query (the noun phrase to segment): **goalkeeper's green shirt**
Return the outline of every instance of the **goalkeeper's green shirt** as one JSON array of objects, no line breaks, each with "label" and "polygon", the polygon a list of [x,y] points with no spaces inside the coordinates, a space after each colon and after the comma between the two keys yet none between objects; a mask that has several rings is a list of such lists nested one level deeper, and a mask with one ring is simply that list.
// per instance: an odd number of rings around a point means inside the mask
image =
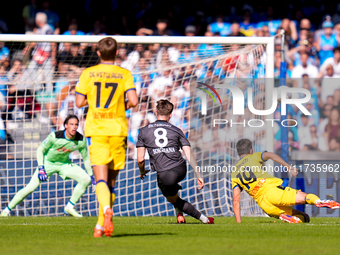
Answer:
[{"label": "goalkeeper's green shirt", "polygon": [[37,157],[38,165],[44,165],[46,161],[50,162],[69,163],[71,162],[69,156],[70,153],[79,150],[82,156],[86,171],[91,177],[93,174],[87,149],[85,137],[78,132],[76,132],[75,138],[71,140],[66,137],[64,129],[63,131],[58,131],[50,133],[44,141],[40,145],[37,150]]}]

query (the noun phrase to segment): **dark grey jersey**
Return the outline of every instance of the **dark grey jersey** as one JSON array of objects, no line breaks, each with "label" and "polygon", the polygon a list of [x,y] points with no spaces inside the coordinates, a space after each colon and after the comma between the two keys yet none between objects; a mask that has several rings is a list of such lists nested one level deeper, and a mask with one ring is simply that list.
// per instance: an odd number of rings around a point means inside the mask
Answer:
[{"label": "dark grey jersey", "polygon": [[150,164],[153,170],[159,172],[171,169],[185,162],[179,150],[184,146],[191,146],[188,140],[180,129],[166,121],[158,120],[157,121],[148,125],[144,127],[139,130],[138,140],[135,147],[145,147],[148,151],[150,158]]}]

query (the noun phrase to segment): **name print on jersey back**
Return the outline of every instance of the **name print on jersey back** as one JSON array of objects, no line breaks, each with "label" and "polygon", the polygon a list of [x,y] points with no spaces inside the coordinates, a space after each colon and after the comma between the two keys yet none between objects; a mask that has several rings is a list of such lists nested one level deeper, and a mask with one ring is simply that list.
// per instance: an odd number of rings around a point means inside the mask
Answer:
[{"label": "name print on jersey back", "polygon": [[167,170],[175,167],[185,162],[180,150],[183,146],[190,146],[189,142],[183,133],[180,129],[165,121],[157,120],[157,121],[146,126],[140,129],[140,130],[136,147],[145,147],[148,151],[150,158],[150,164],[153,170],[158,172]]}]

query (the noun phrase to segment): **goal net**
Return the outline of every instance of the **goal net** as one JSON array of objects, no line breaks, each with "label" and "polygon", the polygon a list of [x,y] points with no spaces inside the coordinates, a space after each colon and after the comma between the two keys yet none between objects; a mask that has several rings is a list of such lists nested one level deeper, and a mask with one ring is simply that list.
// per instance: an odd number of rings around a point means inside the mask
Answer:
[{"label": "goal net", "polygon": [[[252,88],[252,98],[254,107],[259,110],[269,108],[271,102],[264,100],[271,92],[272,84],[264,78],[273,78],[273,38],[163,37],[119,37],[115,37],[119,44],[116,64],[131,71],[133,75],[139,98],[138,106],[126,112],[129,129],[127,141],[126,166],[119,174],[116,186],[116,200],[113,208],[115,216],[167,216],[174,215],[174,208],[163,196],[157,186],[156,173],[151,173],[142,181],[140,180],[135,147],[139,129],[156,119],[154,111],[157,100],[165,98],[170,100],[175,106],[170,122],[180,128],[189,139],[194,154],[202,171],[205,183],[204,190],[198,191],[193,169],[189,168],[186,178],[181,182],[180,196],[191,203],[203,213],[209,215],[232,216],[232,189],[229,171],[219,170],[227,166],[234,166],[239,159],[236,150],[236,141],[243,137],[251,139],[255,150],[271,150],[273,141],[273,130],[267,125],[252,128],[247,124],[249,120],[264,121],[264,116],[255,116],[248,110],[246,103],[242,104],[245,114],[241,117],[233,114],[233,96],[230,90],[222,87],[227,84],[237,87],[246,94],[247,88]],[[87,108],[79,109],[75,107],[75,87],[83,69],[97,64],[99,60],[96,51],[96,44],[103,36],[38,36],[0,35],[0,49],[7,49],[8,54],[2,55],[0,65],[0,103],[1,109],[0,132],[0,204],[2,209],[6,206],[16,193],[28,183],[37,166],[36,149],[49,133],[63,128],[62,123],[68,114],[76,114],[80,120],[79,132],[83,133],[86,118]],[[69,200],[76,182],[71,180],[63,180],[54,174],[47,182],[43,184],[12,211],[13,215],[36,215],[57,216],[63,214],[63,208]],[[76,209],[85,216],[95,216],[98,206],[94,192],[89,188],[76,205]],[[264,214],[244,191],[241,199],[242,215],[255,216]],[[73,162],[83,166],[80,153],[72,153],[70,157]],[[220,121],[220,125],[214,125],[216,119]],[[206,166],[211,166],[207,171],[202,169]],[[215,90],[216,94],[212,93],[211,87]]]}]

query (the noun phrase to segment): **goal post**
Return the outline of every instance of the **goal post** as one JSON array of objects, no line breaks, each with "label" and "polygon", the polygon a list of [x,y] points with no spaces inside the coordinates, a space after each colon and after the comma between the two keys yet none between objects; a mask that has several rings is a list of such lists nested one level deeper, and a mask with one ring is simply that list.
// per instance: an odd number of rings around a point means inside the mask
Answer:
[{"label": "goal post", "polygon": [[[220,109],[219,117],[235,118],[231,113],[232,93],[224,89],[218,89],[219,84],[234,82],[237,78],[254,79],[254,75],[261,65],[263,81],[240,87],[245,91],[250,85],[254,92],[253,97],[258,109],[269,109],[272,104],[272,94],[274,86],[274,37],[190,37],[168,36],[111,36],[118,41],[120,65],[131,70],[135,80],[140,102],[136,108],[127,112],[129,131],[126,166],[119,174],[116,189],[115,215],[127,216],[174,215],[173,207],[164,198],[157,187],[156,174],[152,173],[142,182],[139,177],[134,145],[139,128],[155,119],[153,112],[157,98],[169,98],[175,105],[172,122],[179,125],[196,147],[195,152],[199,162],[216,162],[214,152],[205,148],[201,135],[196,132],[197,125],[209,131],[212,127],[209,117],[201,114],[202,103],[198,88],[205,84],[216,88],[226,102],[226,108],[217,108],[213,101],[217,96],[207,99],[207,111],[215,114],[216,109]],[[7,74],[7,79],[3,82],[6,86],[5,105],[2,111],[2,120],[9,135],[6,140],[0,153],[0,205],[2,209],[21,188],[28,183],[36,167],[36,149],[39,144],[51,131],[62,128],[61,121],[64,116],[71,112],[81,116],[81,127],[85,123],[86,109],[76,109],[73,105],[74,88],[81,72],[85,68],[94,64],[95,47],[92,48],[91,55],[86,55],[87,49],[106,36],[27,35],[0,34],[0,42],[10,49],[10,65],[2,72]],[[226,174],[205,175],[206,186],[203,191],[197,191],[193,170],[191,168],[182,183],[181,196],[194,204],[196,208],[210,215],[232,215],[232,195],[230,175]],[[67,202],[76,183],[70,180],[64,181],[59,177],[54,176],[13,210],[15,215],[62,215],[64,206]],[[254,132],[254,146],[274,152],[273,128],[269,120],[258,133]],[[94,193],[88,189],[75,208],[85,215],[96,215],[98,207]],[[263,215],[249,196],[243,194],[242,199],[243,215]],[[236,163],[238,157],[235,153],[235,140],[229,140],[223,149],[230,156],[222,162],[230,165]],[[41,46],[43,62],[31,68],[37,50],[37,45]],[[71,48],[63,58],[61,56],[67,44],[78,46],[79,54],[71,55]],[[71,159],[82,166],[79,154],[73,153]],[[48,62],[53,54],[55,49],[56,63]],[[44,47],[51,47],[44,60]],[[61,65],[66,58],[68,62],[68,67]],[[32,43],[31,52],[24,49]],[[264,117],[252,116],[256,119],[265,120]],[[23,62],[19,64],[14,61],[18,58]],[[269,114],[266,119],[274,119]],[[196,126],[192,128],[194,119]]]}]

